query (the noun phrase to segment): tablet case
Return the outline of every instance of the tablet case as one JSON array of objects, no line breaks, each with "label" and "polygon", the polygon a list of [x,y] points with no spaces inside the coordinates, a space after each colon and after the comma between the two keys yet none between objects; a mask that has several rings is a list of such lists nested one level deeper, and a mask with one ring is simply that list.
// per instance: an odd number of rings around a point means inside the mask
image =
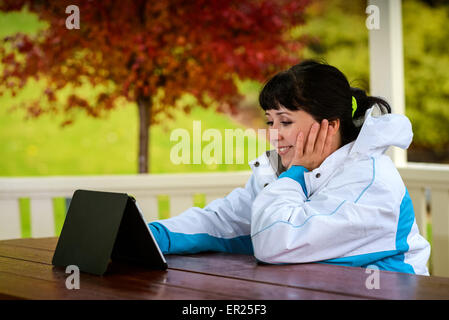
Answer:
[{"label": "tablet case", "polygon": [[106,271],[110,262],[115,260],[119,260],[141,265],[154,269],[166,269],[167,265],[163,255],[160,250],[134,199],[127,194],[84,190],[76,190],[73,195],[52,261],[53,266],[61,266],[76,265],[81,271],[102,276]]}]

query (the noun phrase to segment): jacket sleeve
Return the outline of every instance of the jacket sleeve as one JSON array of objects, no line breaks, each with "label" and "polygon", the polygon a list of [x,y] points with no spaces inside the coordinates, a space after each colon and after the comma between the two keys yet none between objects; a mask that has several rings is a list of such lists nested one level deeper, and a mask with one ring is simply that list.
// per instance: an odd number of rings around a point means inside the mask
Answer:
[{"label": "jacket sleeve", "polygon": [[244,188],[237,188],[224,197],[213,201],[203,209],[196,207],[189,208],[178,216],[168,219],[155,221],[149,224],[150,229],[164,254],[181,254],[196,253],[206,251],[215,251],[235,253],[252,254],[253,250],[250,234],[251,206],[257,192],[257,188],[254,175],[252,175]]},{"label": "jacket sleeve", "polygon": [[328,260],[350,255],[362,247],[369,250],[370,246],[375,247],[379,239],[386,236],[394,236],[393,226],[397,217],[393,215],[394,209],[390,202],[386,204],[365,201],[368,192],[377,194],[377,199],[391,196],[386,189],[362,179],[352,182],[343,182],[337,187],[327,187],[309,198],[304,181],[305,168],[294,166],[284,173],[274,182],[260,192],[253,203],[251,234],[255,257],[261,262],[270,263],[302,263]]}]

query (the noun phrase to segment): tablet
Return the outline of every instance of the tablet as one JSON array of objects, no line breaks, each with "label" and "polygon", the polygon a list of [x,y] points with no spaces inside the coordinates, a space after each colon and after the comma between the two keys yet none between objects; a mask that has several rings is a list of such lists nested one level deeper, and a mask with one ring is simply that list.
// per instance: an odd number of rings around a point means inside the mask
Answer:
[{"label": "tablet", "polygon": [[76,190],[73,195],[56,248],[52,262],[56,266],[76,265],[80,271],[103,276],[111,262],[118,260],[147,267],[153,269],[165,270],[168,265],[159,247],[134,198],[124,193],[119,193],[84,190]]}]

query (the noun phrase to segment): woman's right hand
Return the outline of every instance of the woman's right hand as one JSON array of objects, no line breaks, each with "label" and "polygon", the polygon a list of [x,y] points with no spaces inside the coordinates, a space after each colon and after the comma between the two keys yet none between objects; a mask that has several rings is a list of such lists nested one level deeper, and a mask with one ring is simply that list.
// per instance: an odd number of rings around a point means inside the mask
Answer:
[{"label": "woman's right hand", "polygon": [[321,125],[317,122],[312,125],[307,138],[306,142],[302,131],[299,132],[296,141],[294,156],[288,168],[294,165],[302,166],[311,171],[320,166],[323,161],[332,153],[331,147],[332,143],[332,139],[336,132],[333,126],[329,126],[328,119],[323,119]]}]

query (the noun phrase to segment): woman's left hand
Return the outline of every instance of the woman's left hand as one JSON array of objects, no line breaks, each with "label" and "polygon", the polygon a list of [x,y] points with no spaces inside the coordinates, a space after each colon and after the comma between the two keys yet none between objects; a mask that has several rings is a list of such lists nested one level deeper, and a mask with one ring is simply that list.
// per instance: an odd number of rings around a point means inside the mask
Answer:
[{"label": "woman's left hand", "polygon": [[321,123],[315,123],[311,126],[306,143],[305,141],[303,132],[299,132],[296,142],[294,156],[289,166],[289,168],[294,165],[299,165],[304,167],[311,171],[320,166],[321,164],[332,152],[331,148],[332,144],[332,138],[335,134],[335,130],[333,126],[329,126],[328,119],[324,119]]}]

